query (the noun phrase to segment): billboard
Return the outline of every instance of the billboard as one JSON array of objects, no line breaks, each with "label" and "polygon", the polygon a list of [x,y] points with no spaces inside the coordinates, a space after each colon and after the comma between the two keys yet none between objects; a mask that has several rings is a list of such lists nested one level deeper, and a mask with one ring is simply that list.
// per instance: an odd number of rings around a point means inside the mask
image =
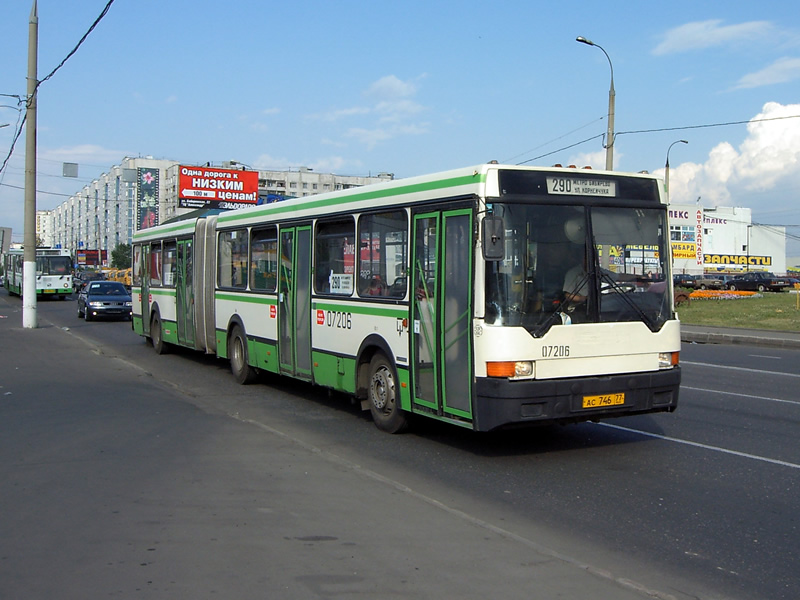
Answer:
[{"label": "billboard", "polygon": [[159,170],[148,168],[137,168],[138,183],[137,188],[137,230],[145,229],[159,224]]},{"label": "billboard", "polygon": [[182,164],[179,168],[179,194],[178,206],[182,208],[206,208],[233,209],[258,205],[258,172],[207,167],[183,166]]},{"label": "billboard", "polygon": [[91,249],[79,249],[77,252],[77,264],[83,266],[100,266],[107,263],[107,250]]}]

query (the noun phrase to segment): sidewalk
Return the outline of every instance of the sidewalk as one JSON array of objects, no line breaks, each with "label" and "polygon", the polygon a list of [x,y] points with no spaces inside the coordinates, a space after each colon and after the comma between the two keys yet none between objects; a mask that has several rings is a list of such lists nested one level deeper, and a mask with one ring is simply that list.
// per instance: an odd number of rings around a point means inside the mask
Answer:
[{"label": "sidewalk", "polygon": [[800,332],[795,332],[706,326],[690,325],[681,323],[681,337],[683,342],[731,344],[751,345],[783,348],[800,349]]}]

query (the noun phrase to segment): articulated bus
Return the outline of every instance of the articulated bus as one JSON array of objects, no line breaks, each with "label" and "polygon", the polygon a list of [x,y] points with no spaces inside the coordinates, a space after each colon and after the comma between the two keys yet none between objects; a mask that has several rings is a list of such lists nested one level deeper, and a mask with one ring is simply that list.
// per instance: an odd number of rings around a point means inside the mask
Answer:
[{"label": "articulated bus", "polygon": [[[49,248],[36,248],[36,290],[37,296],[46,296],[64,299],[73,292],[72,279],[72,261],[69,251],[61,249]],[[22,296],[24,290],[23,285],[23,273],[24,253],[23,249],[12,249],[6,254],[5,265],[5,286],[10,294]]]},{"label": "articulated bus", "polygon": [[161,353],[176,344],[226,358],[238,383],[250,383],[259,372],[280,374],[346,393],[358,399],[380,429],[391,432],[403,431],[412,415],[426,416],[478,431],[533,424],[570,423],[676,409],[680,382],[680,331],[673,303],[667,208],[660,181],[653,176],[561,168],[518,167],[491,163],[468,168],[170,222],[135,233],[133,245],[133,327]]}]

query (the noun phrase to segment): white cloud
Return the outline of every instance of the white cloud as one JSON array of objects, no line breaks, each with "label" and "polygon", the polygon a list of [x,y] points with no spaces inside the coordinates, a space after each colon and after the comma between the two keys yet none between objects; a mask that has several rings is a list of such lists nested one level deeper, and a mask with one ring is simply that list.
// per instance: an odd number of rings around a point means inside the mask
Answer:
[{"label": "white cloud", "polygon": [[372,112],[372,109],[368,107],[356,107],[358,106],[341,109],[334,109],[321,113],[309,115],[309,118],[328,122],[334,122],[354,116],[366,115]]},{"label": "white cloud", "polygon": [[[122,157],[134,154],[128,151],[104,148],[100,146],[88,144],[74,146],[40,150],[38,154],[40,160],[43,159],[57,161],[70,162],[89,165],[111,165],[118,164]],[[83,172],[80,177],[84,177]]]},{"label": "white cloud", "polygon": [[405,98],[415,95],[416,91],[416,86],[410,82],[405,82],[401,80],[394,75],[388,75],[372,83],[366,91],[364,95],[381,99],[394,100],[398,98]]},{"label": "white cloud", "polygon": [[277,157],[267,154],[260,155],[253,161],[252,166],[257,169],[266,170],[285,170],[297,165],[298,163],[287,159],[283,157]]},{"label": "white cloud", "polygon": [[800,78],[800,58],[783,57],[777,60],[773,63],[760,71],[743,76],[733,89],[753,88],[762,86],[788,82]]},{"label": "white cloud", "polygon": [[652,52],[656,55],[661,55],[677,53],[725,45],[729,45],[748,40],[769,38],[775,28],[769,21],[754,21],[732,25],[722,25],[722,19],[709,20],[687,23],[666,32],[663,36],[662,40]]},{"label": "white cloud", "polygon": [[[602,149],[595,152],[580,153],[571,156],[568,164],[564,164],[563,166],[575,165],[578,169],[588,166],[594,169],[604,170],[606,163],[606,150]],[[619,161],[624,155],[615,151],[613,155],[613,161],[616,168]]]},{"label": "white cloud", "polygon": [[308,118],[331,123],[347,120],[351,122],[358,119],[362,122],[352,125],[340,134],[325,132],[325,140],[336,138],[347,138],[355,140],[371,150],[381,143],[400,136],[419,135],[428,133],[430,123],[418,120],[420,115],[428,109],[413,98],[417,93],[418,85],[412,81],[404,81],[393,75],[387,75],[373,82],[364,90],[363,95],[372,102],[370,105],[336,109],[312,115]]},{"label": "white cloud", "polygon": [[389,130],[382,128],[351,128],[345,133],[345,137],[353,138],[365,145],[368,149],[372,149],[380,142],[385,141],[394,137]]},{"label": "white cloud", "polygon": [[[724,206],[752,208],[754,222],[794,225],[800,223],[800,117],[800,104],[784,105],[774,102],[763,105],[762,111],[751,119],[747,127],[747,137],[737,148],[728,142],[721,142],[712,149],[705,163],[684,163],[670,169],[670,199],[676,203],[693,203],[700,196],[702,205],[707,207]],[[775,223],[775,218],[769,216],[780,214],[782,222]],[[663,169],[656,172],[663,176]]]}]

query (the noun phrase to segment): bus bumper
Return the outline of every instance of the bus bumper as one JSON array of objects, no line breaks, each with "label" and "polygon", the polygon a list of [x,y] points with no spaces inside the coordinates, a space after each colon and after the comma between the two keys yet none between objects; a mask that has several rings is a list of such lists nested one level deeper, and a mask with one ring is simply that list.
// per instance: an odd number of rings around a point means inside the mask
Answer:
[{"label": "bus bumper", "polygon": [[[681,375],[680,366],[656,372],[622,374],[610,376],[571,378],[552,380],[532,380],[514,381],[496,378],[478,378],[476,382],[476,404],[474,428],[479,431],[488,431],[502,427],[530,424],[573,423],[655,412],[673,412],[677,406]],[[617,394],[624,393],[624,403],[616,406],[607,406],[596,408],[583,408],[584,397],[606,394]]]}]

